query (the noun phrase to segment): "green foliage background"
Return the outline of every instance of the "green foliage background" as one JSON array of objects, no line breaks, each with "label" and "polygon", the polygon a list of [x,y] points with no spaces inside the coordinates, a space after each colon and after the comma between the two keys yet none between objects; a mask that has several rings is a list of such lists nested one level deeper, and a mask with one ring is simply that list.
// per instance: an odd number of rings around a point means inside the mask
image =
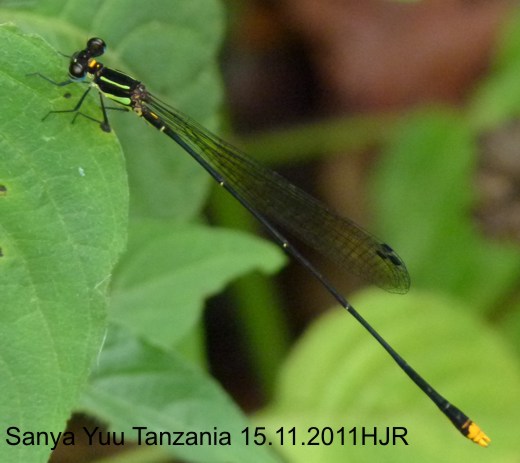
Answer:
[{"label": "green foliage background", "polygon": [[[82,48],[88,36],[101,36],[109,43],[105,63],[136,76],[170,103],[216,130],[222,95],[216,60],[224,29],[224,12],[217,0],[156,0],[145,3],[134,1],[46,1],[0,3],[0,21],[13,23],[0,29],[1,102],[0,133],[0,233],[0,433],[13,424],[25,430],[62,431],[72,410],[84,410],[104,420],[119,432],[137,425],[159,430],[210,430],[216,426],[237,436],[231,447],[175,448],[175,455],[194,462],[281,462],[271,448],[241,445],[240,430],[251,423],[204,369],[199,322],[205,298],[222,290],[230,281],[255,269],[271,273],[283,264],[283,255],[272,245],[237,230],[207,227],[199,217],[208,193],[208,176],[173,143],[128,114],[111,114],[115,131],[108,134],[81,118],[72,126],[65,116],[50,116],[43,124],[39,121],[51,109],[66,109],[85,89],[80,85],[57,87],[27,73],[40,72],[57,81],[66,80],[66,61],[49,44],[64,53]],[[476,167],[480,134],[519,117],[520,14],[504,31],[494,67],[462,112],[446,108],[423,108],[383,127],[385,150],[373,179],[374,207],[380,231],[408,263],[414,289],[405,298],[369,290],[353,296],[352,302],[420,373],[479,424],[494,441],[486,451],[464,440],[346,313],[335,308],[310,327],[282,364],[269,405],[253,418],[256,425],[266,427],[274,443],[280,425],[303,432],[308,426],[407,426],[410,446],[282,446],[277,449],[289,461],[459,461],[512,461],[517,454],[520,377],[518,366],[520,319],[519,303],[513,298],[504,311],[498,304],[518,289],[520,265],[518,246],[488,242],[473,227],[469,213],[475,197],[472,181]],[[297,142],[348,129],[358,144],[373,141],[374,132],[365,129],[382,121],[374,119],[303,130],[298,136],[286,133],[282,144],[290,156],[302,152]],[[269,358],[283,327],[258,323],[246,314],[243,321],[256,348]],[[36,462],[48,460],[50,447],[10,446],[0,439],[0,462]],[[95,94],[84,107],[89,114],[99,114]],[[266,306],[270,303],[256,290],[247,294]],[[140,461],[155,461],[152,452]]]}]

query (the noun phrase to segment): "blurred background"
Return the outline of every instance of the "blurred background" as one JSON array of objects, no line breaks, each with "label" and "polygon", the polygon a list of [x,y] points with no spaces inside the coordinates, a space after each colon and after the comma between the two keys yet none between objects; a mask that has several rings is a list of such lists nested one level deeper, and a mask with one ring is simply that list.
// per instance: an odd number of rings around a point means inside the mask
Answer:
[{"label": "blurred background", "polygon": [[[428,195],[433,202],[459,201],[458,194],[466,198],[458,216],[486,243],[509,246],[517,252],[520,227],[518,125],[510,101],[499,112],[480,103],[488,81],[493,80],[504,39],[519,8],[516,1],[485,2],[456,0],[415,2],[327,0],[279,1],[226,1],[229,14],[229,29],[221,60],[225,85],[230,128],[247,152],[269,164],[337,210],[390,242],[408,263],[413,287],[435,288],[439,274],[449,271],[449,263],[436,261],[427,266],[431,272],[416,276],[424,262],[413,256],[415,240],[427,240],[431,233],[420,234],[426,218],[407,212],[416,206],[414,196]],[[445,180],[455,183],[449,172],[460,169],[457,149],[445,154],[444,170],[432,170],[427,158],[422,165],[417,152],[411,154],[400,175],[398,162],[387,160],[404,121],[414,118],[416,113],[434,111],[439,107],[446,124],[456,114],[473,122],[474,150],[466,160],[465,183],[447,185],[453,192],[438,191],[434,185]],[[258,403],[258,383],[249,369],[247,350],[239,349],[243,331],[229,298],[215,298],[208,314],[214,373],[228,386],[247,408]],[[320,313],[331,305],[330,297],[298,264],[290,263],[267,291],[278,303],[289,331],[288,339],[294,339]],[[490,299],[497,304],[482,315],[495,324],[514,322],[518,327],[518,263],[510,263],[511,276]],[[226,198],[213,202],[209,214],[232,226],[240,214]],[[402,183],[421,177],[423,192],[415,190],[416,183],[400,196],[387,201],[376,195],[392,196],[391,187],[400,178]],[[458,257],[448,249],[455,244],[444,241],[438,233],[430,245],[431,255]],[[342,273],[338,284],[347,295],[363,285],[358,279]],[[374,179],[384,162],[393,163],[397,180]],[[250,280],[241,282],[244,295],[239,304],[249,305],[252,291],[246,286]],[[459,295],[475,289],[453,281],[448,286],[458,286]],[[223,342],[221,332],[234,332],[236,337]],[[430,150],[435,143],[426,132],[424,143]],[[245,384],[237,383],[237,371],[243,372]],[[417,206],[428,217],[428,202]],[[500,272],[491,265],[485,272]],[[450,136],[448,129],[438,137]],[[470,244],[461,240],[458,247]],[[461,249],[463,254],[473,251]]]},{"label": "blurred background", "polygon": [[[406,261],[412,278],[412,301],[395,297],[379,302],[414,333],[396,347],[420,372],[425,366],[424,358],[411,362],[409,355],[429,339],[429,352],[444,368],[435,384],[463,377],[487,396],[473,391],[474,402],[496,400],[492,414],[508,408],[506,396],[519,403],[520,393],[517,382],[520,322],[519,286],[520,185],[518,69],[519,29],[517,2],[448,0],[440,2],[342,1],[228,1],[229,31],[221,59],[227,97],[230,126],[245,151],[273,166],[299,185],[390,243]],[[207,316],[212,371],[247,411],[269,404],[279,372],[278,359],[285,359],[294,341],[332,304],[329,296],[298,264],[290,263],[276,279],[244,278],[223,296],[212,300]],[[214,198],[208,213],[219,223],[235,227],[242,213],[221,196]],[[338,271],[306,249],[348,297],[364,283]],[[382,327],[385,336],[396,334],[379,321],[377,311],[361,298],[359,306],[367,318]],[[417,323],[396,308],[410,304]],[[278,311],[266,325],[262,313],[278,306]],[[450,365],[450,351],[460,353],[459,366]],[[486,377],[500,375],[502,386],[488,384]],[[287,380],[288,397],[299,382]],[[430,306],[428,297],[432,294],[441,298]],[[454,338],[467,346],[467,353],[453,342]],[[512,418],[503,415],[504,422],[515,428]],[[264,349],[266,332],[270,333],[268,350]],[[307,358],[307,364],[321,360],[318,356]],[[474,333],[470,327],[472,321],[480,325]],[[449,452],[453,458],[459,453],[449,446]],[[494,365],[496,374],[482,365]],[[470,319],[457,319],[463,313]]]}]

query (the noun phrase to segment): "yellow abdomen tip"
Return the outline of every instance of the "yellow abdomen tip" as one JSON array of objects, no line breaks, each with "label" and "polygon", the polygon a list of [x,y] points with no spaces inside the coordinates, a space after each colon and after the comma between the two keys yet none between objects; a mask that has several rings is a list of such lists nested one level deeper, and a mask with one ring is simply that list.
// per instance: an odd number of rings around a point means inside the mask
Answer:
[{"label": "yellow abdomen tip", "polygon": [[487,447],[491,441],[491,440],[480,428],[477,424],[472,421],[468,428],[468,433],[466,437],[479,445],[483,447]]}]

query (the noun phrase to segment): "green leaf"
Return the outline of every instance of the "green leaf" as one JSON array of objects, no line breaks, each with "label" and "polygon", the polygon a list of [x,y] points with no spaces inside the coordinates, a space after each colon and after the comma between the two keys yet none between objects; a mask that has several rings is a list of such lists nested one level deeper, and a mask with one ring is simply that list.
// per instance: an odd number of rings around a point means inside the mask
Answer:
[{"label": "green leaf", "polygon": [[193,462],[224,462],[228,463],[257,462],[266,463],[279,461],[264,447],[245,445],[244,436],[241,431],[251,425],[238,409],[212,378],[187,363],[181,358],[172,354],[166,354],[157,349],[131,338],[128,334],[115,330],[108,337],[97,369],[93,375],[91,384],[83,400],[84,408],[109,421],[117,433],[124,432],[127,439],[137,439],[137,430],[131,428],[138,426],[148,428],[144,432],[207,432],[225,437],[224,433],[229,433],[231,445],[202,444],[189,446],[163,445],[164,451]]},{"label": "green leaf", "polygon": [[[122,153],[114,135],[102,132],[96,124],[70,124],[70,117],[52,114],[44,123],[40,120],[52,109],[67,107],[71,103],[63,98],[65,88],[54,86],[37,76],[27,76],[29,72],[41,71],[51,76],[58,75],[63,66],[62,58],[39,38],[19,34],[15,28],[0,27],[0,69],[2,110],[0,114],[0,293],[0,370],[0,427],[16,426],[25,430],[61,431],[87,379],[93,359],[98,351],[106,325],[105,317],[106,291],[112,269],[124,246],[128,195]],[[44,446],[8,446],[3,443],[0,447],[0,461],[45,461],[51,448]],[[93,108],[90,100],[85,103],[86,112]]]},{"label": "green leaf", "polygon": [[283,253],[270,243],[237,231],[211,228],[200,225],[183,225],[154,221],[142,221],[134,223],[127,253],[120,263],[114,279],[110,315],[112,320],[154,344],[169,349],[190,331],[200,319],[206,298],[221,291],[231,280],[254,269],[271,272],[279,268],[283,261]]},{"label": "green leaf", "polygon": [[[439,455],[439,460],[448,462],[473,461],[489,461],[489,451],[493,452],[493,462],[508,462],[517,454],[517,432],[511,424],[516,422],[519,411],[520,375],[512,346],[505,344],[499,335],[468,315],[469,311],[460,301],[414,290],[408,296],[398,297],[375,290],[361,293],[351,301],[387,341],[435,388],[477,422],[492,439],[490,450],[484,450],[463,437],[383,350],[346,312],[335,309],[323,316],[302,337],[283,368],[273,404],[256,417],[256,421],[273,430],[283,425],[287,429],[295,425],[299,440],[309,439],[308,426],[345,428],[345,445],[341,446],[336,433],[333,446],[284,446],[279,448],[291,461],[320,462],[345,461],[346,453],[350,462],[389,461],[431,461],[431,455]],[[372,432],[375,425],[383,440],[387,426],[406,426],[408,447],[398,440],[396,445],[374,445],[370,437],[363,446],[360,439],[353,446],[351,429],[356,427],[359,439],[362,425]]]}]

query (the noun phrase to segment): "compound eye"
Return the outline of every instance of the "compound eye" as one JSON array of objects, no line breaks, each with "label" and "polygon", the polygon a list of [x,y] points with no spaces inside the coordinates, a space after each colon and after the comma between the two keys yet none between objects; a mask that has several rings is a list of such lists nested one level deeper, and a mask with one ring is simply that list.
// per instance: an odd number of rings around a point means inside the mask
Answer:
[{"label": "compound eye", "polygon": [[85,77],[86,73],[86,67],[81,63],[77,61],[72,61],[69,67],[69,76],[73,79],[82,79]]},{"label": "compound eye", "polygon": [[106,44],[102,39],[98,38],[92,38],[88,40],[87,45],[87,49],[90,56],[95,57],[101,56],[105,51],[106,49]]}]

